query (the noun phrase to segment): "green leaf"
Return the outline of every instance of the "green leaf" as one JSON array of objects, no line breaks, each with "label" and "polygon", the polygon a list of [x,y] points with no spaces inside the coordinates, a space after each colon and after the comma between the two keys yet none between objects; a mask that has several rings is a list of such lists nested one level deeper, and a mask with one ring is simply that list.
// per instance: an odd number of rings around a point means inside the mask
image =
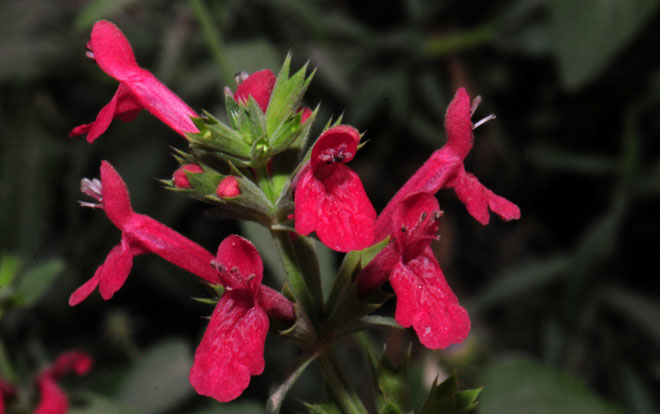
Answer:
[{"label": "green leaf", "polygon": [[578,89],[600,74],[606,66],[610,64],[619,52],[632,41],[654,15],[659,2],[658,0],[583,0],[579,1],[569,0],[553,0],[551,4],[551,21],[554,38],[555,54],[558,61],[561,80],[566,88],[572,90]]},{"label": "green leaf", "polygon": [[266,113],[266,119],[267,133],[269,137],[278,136],[283,136],[282,140],[275,143],[271,142],[279,152],[280,146],[284,146],[292,141],[286,139],[286,135],[277,131],[282,128],[291,127],[291,123],[286,124],[289,119],[297,115],[299,105],[306,90],[313,76],[313,72],[310,76],[306,76],[307,65],[304,66],[297,72],[293,76],[289,77],[289,72],[291,60],[291,56],[288,54],[277,76],[276,80]]},{"label": "green leaf", "polygon": [[100,0],[93,0],[86,3],[78,15],[75,21],[74,26],[77,31],[82,31],[93,25],[97,20],[109,18],[116,14],[124,8],[135,2],[135,0],[116,0],[112,1]]},{"label": "green leaf", "polygon": [[18,279],[16,287],[16,305],[25,307],[30,306],[36,303],[51,285],[57,276],[64,270],[65,266],[64,262],[59,259],[53,259],[47,262],[33,266],[27,269]]},{"label": "green leaf", "polygon": [[408,408],[409,402],[407,379],[407,368],[409,357],[409,351],[398,366],[394,366],[385,355],[377,360],[370,352],[370,365],[374,382],[377,387],[380,394],[377,403],[380,413],[397,413]]},{"label": "green leaf", "polygon": [[565,413],[598,414],[623,413],[620,409],[602,400],[593,394],[579,381],[575,378],[528,359],[518,357],[494,363],[487,369],[484,375],[484,390],[481,395],[480,402],[480,408],[482,412],[492,414],[517,412],[529,414],[542,414]]},{"label": "green leaf", "polygon": [[188,381],[188,375],[193,362],[190,349],[187,343],[179,339],[171,339],[160,343],[148,350],[136,364],[122,386],[117,398],[119,402],[136,408],[141,414],[155,414],[165,412],[170,412],[186,399],[193,395],[193,390]]},{"label": "green leaf", "polygon": [[[249,158],[250,152],[250,144],[245,141],[243,134],[225,124],[206,111],[203,111],[204,118],[192,118],[194,124],[200,131],[196,133],[188,133],[187,136],[190,142],[200,147],[222,152],[238,157]],[[239,110],[239,114],[244,113]],[[246,125],[246,129],[250,127]]]},{"label": "green leaf", "polygon": [[660,305],[657,298],[647,296],[637,293],[630,292],[620,288],[608,288],[602,294],[602,299],[605,305],[628,319],[658,344],[660,344]]},{"label": "green leaf", "polygon": [[67,412],[70,414],[139,414],[140,412],[136,408],[111,400],[99,395],[89,393],[81,394],[86,403],[84,407],[75,407],[75,405]]},{"label": "green leaf", "polygon": [[267,68],[274,68],[278,66],[281,58],[280,54],[272,43],[266,40],[260,38],[237,42],[233,42],[227,45],[226,49],[227,59],[232,67],[232,73],[243,72],[252,73]]},{"label": "green leaf", "polygon": [[458,385],[455,372],[441,383],[437,385],[437,379],[436,379],[419,414],[434,414],[438,413],[449,414],[461,414],[470,412],[477,406],[477,398],[482,390],[481,388],[461,391],[456,390]]},{"label": "green leaf", "polygon": [[3,254],[0,258],[0,300],[4,295],[2,293],[4,289],[9,287],[17,275],[21,266],[21,259],[17,256],[9,254]]},{"label": "green leaf", "polygon": [[511,299],[527,295],[531,292],[535,291],[564,276],[567,267],[570,262],[568,257],[561,255],[558,255],[547,258],[538,260],[529,264],[518,266],[503,273],[497,276],[474,297],[465,304],[472,312],[480,312],[492,306],[509,302]]},{"label": "green leaf", "polygon": [[304,354],[299,357],[282,372],[275,380],[270,390],[266,407],[268,414],[275,414],[279,413],[283,401],[291,387],[292,387],[310,363],[316,358],[316,354]]},{"label": "green leaf", "polygon": [[346,414],[341,411],[336,405],[330,404],[305,404],[308,410],[308,414]]},{"label": "green leaf", "polygon": [[535,145],[530,147],[525,153],[530,163],[538,168],[544,168],[553,171],[593,175],[614,173],[616,169],[616,162],[613,158],[591,154],[578,154],[551,147]]},{"label": "green leaf", "polygon": [[185,414],[265,414],[266,412],[261,404],[253,401],[245,401],[224,403],[220,404],[214,401],[206,407],[191,411],[186,410]]}]

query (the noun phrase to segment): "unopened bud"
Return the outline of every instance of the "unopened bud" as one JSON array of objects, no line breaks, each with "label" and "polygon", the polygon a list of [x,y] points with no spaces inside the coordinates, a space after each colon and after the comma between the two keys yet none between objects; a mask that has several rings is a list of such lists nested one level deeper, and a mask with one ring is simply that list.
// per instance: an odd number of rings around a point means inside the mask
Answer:
[{"label": "unopened bud", "polygon": [[195,164],[185,164],[178,169],[174,172],[173,177],[174,185],[178,188],[190,188],[191,186],[187,176],[185,172],[196,173],[200,173],[204,171],[199,165]]},{"label": "unopened bud", "polygon": [[223,178],[219,184],[217,188],[216,193],[219,198],[228,198],[235,197],[240,195],[240,189],[236,177],[232,176],[228,176]]}]

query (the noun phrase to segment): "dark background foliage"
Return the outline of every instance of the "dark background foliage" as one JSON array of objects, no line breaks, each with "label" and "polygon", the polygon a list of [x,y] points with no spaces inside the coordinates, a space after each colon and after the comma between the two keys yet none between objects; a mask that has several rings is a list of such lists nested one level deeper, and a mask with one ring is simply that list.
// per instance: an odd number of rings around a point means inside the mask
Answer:
[{"label": "dark background foliage", "polygon": [[[66,305],[69,293],[89,277],[120,236],[100,212],[77,207],[79,178],[97,176],[100,159],[110,160],[128,182],[135,209],[156,218],[212,250],[228,233],[251,230],[230,222],[215,222],[203,217],[204,205],[163,190],[155,179],[169,177],[176,166],[169,146],[186,149],[183,139],[145,113],[130,123],[115,122],[94,145],[66,136],[71,127],[92,120],[118,85],[83,54],[93,21],[104,17],[116,23],[131,41],[139,63],[150,70],[194,108],[223,114],[223,86],[234,87],[233,73],[268,68],[277,70],[289,50],[297,68],[309,60],[318,71],[305,99],[311,107],[321,102],[320,123],[344,112],[344,120],[365,132],[369,141],[351,165],[358,171],[377,210],[383,207],[395,191],[444,139],[443,114],[458,85],[485,99],[474,120],[495,112],[498,118],[477,129],[475,146],[466,165],[486,186],[521,206],[522,220],[506,224],[495,218],[484,228],[471,218],[450,191],[438,194],[444,214],[437,253],[448,280],[471,314],[474,329],[466,343],[443,352],[424,351],[408,331],[378,332],[360,341],[388,341],[387,354],[397,361],[412,343],[410,371],[414,401],[436,376],[457,368],[462,386],[485,385],[480,412],[658,412],[660,379],[660,306],[658,302],[658,213],[660,206],[660,54],[656,53],[660,34],[656,0],[408,1],[248,0],[169,2],[158,0],[136,1],[27,0],[0,2],[0,375],[29,389],[33,374],[62,350],[81,347],[94,355],[98,364],[86,381],[72,380],[67,390],[82,403],[76,412],[246,412],[257,411],[277,370],[296,355],[293,347],[273,336],[267,344],[267,368],[237,403],[219,406],[193,394],[186,380],[193,352],[211,309],[190,299],[207,293],[195,279],[153,256],[139,257],[125,287],[108,303],[96,294],[74,309]],[[316,402],[325,400],[313,368],[293,391],[296,398]],[[365,361],[356,360],[354,378],[367,378]],[[339,344],[348,363],[356,344]],[[273,269],[265,278],[271,285],[280,286]],[[300,409],[295,397],[286,409]],[[362,388],[367,397],[374,387]]]}]

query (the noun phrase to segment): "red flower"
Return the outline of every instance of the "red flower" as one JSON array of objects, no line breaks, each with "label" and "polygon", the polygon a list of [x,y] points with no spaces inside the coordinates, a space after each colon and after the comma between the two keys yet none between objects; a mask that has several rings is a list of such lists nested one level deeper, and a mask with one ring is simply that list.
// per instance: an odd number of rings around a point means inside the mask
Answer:
[{"label": "red flower", "polygon": [[419,192],[434,194],[442,188],[453,188],[457,196],[465,205],[468,211],[476,220],[485,225],[489,222],[489,209],[499,215],[505,220],[520,219],[520,210],[516,205],[492,192],[481,184],[475,176],[465,171],[464,160],[472,147],[474,139],[471,116],[479,102],[478,98],[471,104],[470,99],[464,88],[459,88],[449,106],[445,119],[445,125],[447,132],[447,142],[442,148],[433,153],[417,172],[406,182],[391,200],[379,216],[376,223],[375,241],[379,241],[389,235],[393,213],[401,201],[411,194]]},{"label": "red flower", "polygon": [[340,125],[329,129],[322,134],[312,149],[311,159],[298,176],[294,197],[295,211],[295,227],[298,233],[305,235],[315,231],[322,242],[333,250],[340,251],[360,250],[372,244],[376,213],[364,190],[363,186],[357,174],[344,164],[354,158],[360,137],[359,131],[349,126]]},{"label": "red flower", "polygon": [[102,297],[107,300],[123,285],[131,269],[134,256],[148,252],[156,254],[168,261],[212,283],[219,283],[218,274],[210,265],[213,255],[202,247],[168,227],[148,216],[136,213],[132,209],[126,185],[117,172],[109,163],[103,161],[101,167],[101,181],[82,179],[81,190],[86,194],[96,199],[101,204],[81,203],[86,206],[102,208],[111,222],[122,231],[121,243],[111,250],[103,264],[99,266],[92,278],[73,292],[69,300],[70,306],[75,306],[86,298],[98,285]]},{"label": "red flower", "polygon": [[86,374],[90,370],[92,363],[91,357],[85,353],[78,351],[70,351],[60,355],[54,364],[43,371],[36,380],[40,395],[40,400],[34,414],[66,414],[68,411],[68,400],[62,389],[57,385],[57,380],[68,373],[73,371],[79,376]]},{"label": "red flower", "polygon": [[269,325],[267,314],[262,305],[261,284],[263,269],[262,261],[255,247],[248,241],[237,235],[228,236],[220,245],[217,254],[217,267],[226,283],[227,289],[217,304],[202,340],[195,353],[195,358],[190,374],[190,381],[195,390],[200,394],[212,397],[222,402],[230,401],[238,397],[249,384],[250,376],[262,374],[264,367],[264,344]]},{"label": "red flower", "polygon": [[392,236],[392,240],[361,272],[358,279],[359,292],[364,295],[389,279],[397,298],[395,318],[400,325],[414,328],[422,344],[431,349],[445,348],[452,344],[462,342],[468,335],[471,324],[466,310],[458,304],[458,300],[447,283],[430,245],[435,238],[438,230],[438,221],[441,214],[438,203],[433,195],[426,193],[416,193],[407,197],[399,203],[394,211],[389,232]]},{"label": "red flower", "polygon": [[87,141],[91,143],[105,132],[114,118],[118,118],[124,121],[129,121],[135,118],[141,109],[146,109],[182,136],[187,132],[199,132],[189,117],[199,116],[191,108],[147,70],[140,68],[136,62],[132,49],[128,41],[119,29],[113,24],[107,21],[97,21],[93,27],[90,40],[86,46],[90,49],[89,56],[94,58],[103,71],[120,82],[118,89],[112,99],[99,113],[95,121],[89,124],[80,125],[72,130],[69,135],[73,136],[87,134]]},{"label": "red flower", "polygon": [[16,391],[14,387],[8,383],[4,382],[5,381],[0,380],[0,414],[4,414],[5,410],[4,409],[4,399],[7,398],[11,398],[15,395]]},{"label": "red flower", "polygon": [[264,69],[253,73],[245,78],[238,86],[233,98],[240,103],[246,103],[251,95],[252,96],[265,114],[269,102],[276,79],[276,78],[272,71],[268,69]]}]

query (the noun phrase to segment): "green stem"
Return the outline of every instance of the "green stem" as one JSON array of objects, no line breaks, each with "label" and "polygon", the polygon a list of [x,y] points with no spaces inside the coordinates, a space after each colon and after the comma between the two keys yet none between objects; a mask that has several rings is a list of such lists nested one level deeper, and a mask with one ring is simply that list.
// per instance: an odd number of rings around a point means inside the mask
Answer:
[{"label": "green stem", "polygon": [[489,24],[474,28],[470,30],[446,35],[436,36],[425,41],[422,45],[422,50],[423,54],[429,57],[439,57],[467,49],[479,46],[492,40],[495,36],[496,32],[493,26]]},{"label": "green stem", "polygon": [[322,304],[322,294],[320,291],[320,281],[316,280],[308,280],[308,278],[318,278],[318,274],[311,272],[303,273],[303,265],[293,241],[290,237],[289,232],[270,229],[272,234],[285,268],[289,287],[296,301],[306,312],[312,322],[316,323],[320,317]]},{"label": "green stem", "polygon": [[191,8],[201,26],[202,33],[209,47],[220,72],[224,85],[231,85],[234,83],[232,67],[225,56],[221,42],[221,36],[219,31],[211,19],[211,14],[203,2],[203,0],[188,0]]},{"label": "green stem", "polygon": [[366,414],[368,413],[358,396],[356,391],[349,383],[339,367],[338,363],[328,351],[320,356],[318,360],[322,370],[323,376],[326,382],[332,390],[344,413],[357,414]]},{"label": "green stem", "polygon": [[262,163],[254,166],[257,182],[259,186],[265,195],[272,204],[275,204],[276,200],[272,182],[268,170],[266,163]]}]

